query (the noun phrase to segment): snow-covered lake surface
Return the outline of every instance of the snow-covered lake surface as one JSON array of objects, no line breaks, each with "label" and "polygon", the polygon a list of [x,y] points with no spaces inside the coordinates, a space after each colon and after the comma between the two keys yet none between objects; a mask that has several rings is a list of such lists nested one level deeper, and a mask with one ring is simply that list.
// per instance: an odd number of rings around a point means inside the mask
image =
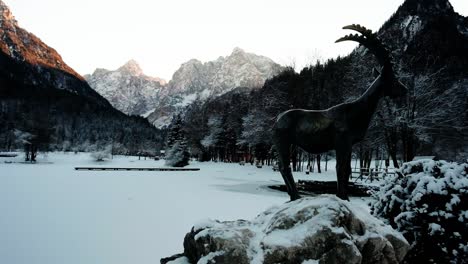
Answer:
[{"label": "snow-covered lake surface", "polygon": [[[99,163],[94,162],[87,153],[50,153],[46,155],[40,154],[38,164],[22,164],[22,154],[15,158],[0,158],[0,263],[17,264],[110,263],[115,264],[126,263],[159,263],[159,259],[183,251],[183,238],[193,225],[209,218],[223,220],[251,219],[269,207],[282,204],[289,199],[286,193],[271,190],[266,186],[283,183],[280,173],[267,166],[260,169],[248,164],[204,163],[192,162],[189,167],[198,167],[201,171],[185,172],[132,171],[75,171],[74,166],[145,167],[163,167],[164,161],[140,160],[136,157],[116,156],[113,160]],[[295,173],[295,179],[335,180],[334,162],[330,162],[328,172],[320,174]],[[365,200],[353,197],[352,201],[365,207]]]}]

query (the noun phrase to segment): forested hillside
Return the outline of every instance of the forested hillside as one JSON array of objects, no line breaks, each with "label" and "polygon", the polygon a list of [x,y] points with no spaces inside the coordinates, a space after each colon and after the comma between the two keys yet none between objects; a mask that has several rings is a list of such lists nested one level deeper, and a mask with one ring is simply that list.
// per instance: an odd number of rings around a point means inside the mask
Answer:
[{"label": "forested hillside", "polygon": [[154,152],[160,149],[162,140],[160,132],[141,117],[130,117],[113,108],[107,100],[91,89],[84,79],[72,69],[65,64],[58,53],[35,36],[20,27],[8,8],[1,0],[0,2],[0,149],[10,150],[25,147],[31,148],[35,151],[39,150],[61,150],[92,151],[112,145],[115,153],[134,153],[146,151]]}]

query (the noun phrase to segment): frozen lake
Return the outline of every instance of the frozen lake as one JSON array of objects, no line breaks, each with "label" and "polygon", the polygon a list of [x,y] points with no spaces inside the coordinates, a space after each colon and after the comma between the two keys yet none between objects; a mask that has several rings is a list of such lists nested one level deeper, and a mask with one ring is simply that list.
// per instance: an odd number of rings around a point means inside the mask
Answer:
[{"label": "frozen lake", "polygon": [[[260,169],[249,164],[242,166],[237,164],[192,162],[189,167],[198,167],[201,171],[181,172],[134,171],[75,171],[74,166],[162,167],[165,162],[118,156],[110,161],[95,163],[87,153],[53,153],[46,156],[40,155],[38,164],[7,163],[3,161],[21,161],[22,155],[15,158],[0,158],[0,263],[18,264],[109,263],[115,264],[126,263],[159,263],[159,259],[183,251],[183,238],[193,225],[208,218],[224,220],[251,219],[265,209],[288,201],[288,194],[268,189],[267,185],[282,184],[281,174],[267,165]],[[325,173],[307,175],[303,172],[295,174],[296,179],[335,180],[334,168]],[[354,202],[362,203],[361,199],[355,197]]]}]

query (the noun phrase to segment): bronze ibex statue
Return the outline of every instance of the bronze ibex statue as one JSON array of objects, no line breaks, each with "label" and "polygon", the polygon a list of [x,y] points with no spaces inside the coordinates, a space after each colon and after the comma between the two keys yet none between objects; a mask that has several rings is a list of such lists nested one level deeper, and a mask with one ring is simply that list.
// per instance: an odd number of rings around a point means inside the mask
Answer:
[{"label": "bronze ibex statue", "polygon": [[356,41],[365,47],[375,56],[382,67],[381,71],[371,85],[361,97],[354,101],[337,105],[325,110],[292,109],[279,114],[273,128],[273,141],[278,152],[279,168],[286,185],[289,196],[293,200],[300,198],[290,167],[290,151],[291,145],[295,145],[310,153],[318,154],[331,150],[336,150],[337,192],[337,196],[342,199],[348,200],[347,187],[351,171],[351,159],[352,145],[362,140],[365,136],[371,119],[380,99],[385,96],[393,98],[405,95],[408,89],[397,79],[394,72],[390,54],[377,36],[369,30],[362,26],[354,24],[343,28],[356,31],[361,34],[350,34],[337,40],[336,42],[347,41]]}]

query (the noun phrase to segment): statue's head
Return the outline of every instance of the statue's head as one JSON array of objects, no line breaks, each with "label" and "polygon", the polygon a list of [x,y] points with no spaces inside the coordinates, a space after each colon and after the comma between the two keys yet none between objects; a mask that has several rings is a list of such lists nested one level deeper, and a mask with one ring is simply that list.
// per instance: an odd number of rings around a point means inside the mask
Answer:
[{"label": "statue's head", "polygon": [[384,87],[384,95],[394,98],[406,95],[407,91],[407,87],[403,84],[400,81],[394,73],[393,66],[390,53],[377,36],[370,30],[362,26],[353,24],[348,26],[343,27],[343,29],[348,29],[356,31],[361,34],[349,34],[337,40],[336,42],[347,41],[356,41],[365,47],[373,54],[374,54],[382,68],[381,72],[375,69],[374,70],[377,78],[381,78],[381,82]]}]

